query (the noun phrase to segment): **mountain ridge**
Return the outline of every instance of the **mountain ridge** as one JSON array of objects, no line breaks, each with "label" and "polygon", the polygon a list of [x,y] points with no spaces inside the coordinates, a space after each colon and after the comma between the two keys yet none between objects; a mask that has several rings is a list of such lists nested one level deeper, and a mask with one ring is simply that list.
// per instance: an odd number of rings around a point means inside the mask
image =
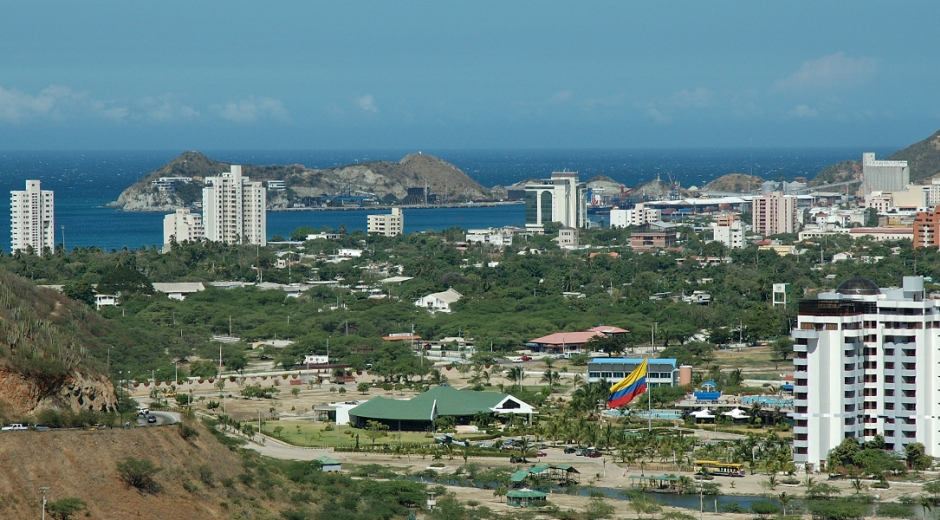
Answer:
[{"label": "mountain ridge", "polygon": [[[350,191],[372,193],[377,199],[395,203],[407,197],[409,188],[429,187],[431,193],[441,195],[450,200],[487,200],[492,196],[490,192],[455,166],[439,158],[419,152],[407,155],[399,161],[372,161],[323,169],[312,169],[300,164],[286,165],[242,165],[242,174],[254,181],[284,181],[286,189],[268,191],[268,210],[286,209],[322,197],[334,197],[341,193]],[[127,211],[149,211],[170,212],[181,207],[190,207],[201,200],[201,190],[205,178],[228,171],[231,163],[214,160],[198,152],[183,153],[160,168],[144,176],[122,192],[118,199],[108,205]],[[162,191],[152,183],[162,177],[191,177],[190,183],[177,183],[174,190]]]}]

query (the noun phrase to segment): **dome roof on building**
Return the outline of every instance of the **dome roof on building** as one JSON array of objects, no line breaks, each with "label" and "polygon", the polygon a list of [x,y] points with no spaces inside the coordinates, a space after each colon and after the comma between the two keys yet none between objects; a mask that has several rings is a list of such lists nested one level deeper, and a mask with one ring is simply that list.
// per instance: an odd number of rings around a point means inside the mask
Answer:
[{"label": "dome roof on building", "polygon": [[853,277],[844,281],[837,287],[836,292],[840,294],[849,295],[876,295],[880,293],[880,289],[875,283],[868,279],[858,276]]}]

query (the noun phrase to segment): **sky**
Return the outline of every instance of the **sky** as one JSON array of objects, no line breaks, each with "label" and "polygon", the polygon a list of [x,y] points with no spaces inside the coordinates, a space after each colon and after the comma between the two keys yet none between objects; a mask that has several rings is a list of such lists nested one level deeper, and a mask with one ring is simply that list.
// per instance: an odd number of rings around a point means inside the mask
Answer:
[{"label": "sky", "polygon": [[181,1],[139,2],[0,0],[0,150],[193,150],[462,149],[693,148],[905,146],[940,129],[939,2],[697,1],[381,1]]}]

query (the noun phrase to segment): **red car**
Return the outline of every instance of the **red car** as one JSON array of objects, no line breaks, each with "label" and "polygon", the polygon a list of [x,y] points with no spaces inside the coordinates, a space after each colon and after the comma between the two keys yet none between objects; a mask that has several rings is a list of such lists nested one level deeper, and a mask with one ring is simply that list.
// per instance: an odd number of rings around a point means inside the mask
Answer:
[{"label": "red car", "polygon": [[520,360],[524,362],[527,361],[531,361],[533,358],[529,356],[525,355],[520,358]]},{"label": "red car", "polygon": [[547,453],[543,451],[538,451],[536,454],[537,457],[546,457],[547,455]]},{"label": "red car", "polygon": [[586,456],[592,458],[599,458],[603,455],[598,451],[594,450],[595,451],[590,451],[586,453]]}]

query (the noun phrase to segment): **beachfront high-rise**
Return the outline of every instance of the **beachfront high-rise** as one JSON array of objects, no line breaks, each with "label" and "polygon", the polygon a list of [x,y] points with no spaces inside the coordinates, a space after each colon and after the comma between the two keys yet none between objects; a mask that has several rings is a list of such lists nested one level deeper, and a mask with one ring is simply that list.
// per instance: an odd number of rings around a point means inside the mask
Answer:
[{"label": "beachfront high-rise", "polygon": [[260,181],[250,181],[248,177],[242,177],[241,165],[231,165],[231,171],[214,177],[206,177],[203,192],[203,222],[206,239],[231,244],[245,243],[266,245],[266,191]]},{"label": "beachfront high-rise", "polygon": [[172,214],[164,215],[164,251],[168,251],[172,242],[199,241],[206,237],[201,215],[192,212],[187,208],[178,209]]},{"label": "beachfront high-rise", "polygon": [[401,208],[392,208],[390,214],[373,214],[367,215],[367,232],[370,234],[376,234],[390,237],[403,234],[404,222],[404,217]]},{"label": "beachfront high-rise", "polygon": [[902,288],[880,289],[870,280],[855,277],[841,283],[834,292],[820,293],[817,298],[800,301],[797,326],[791,333],[794,342],[793,460],[800,466],[810,464],[821,471],[830,450],[851,436],[864,443],[883,435],[886,449],[902,453],[906,445],[915,442],[923,443],[927,455],[940,457],[940,370],[936,369],[940,359],[940,301],[925,298],[924,277],[903,277]]},{"label": "beachfront high-rise", "polygon": [[47,248],[54,249],[54,196],[52,190],[41,190],[41,182],[37,180],[27,180],[25,191],[11,191],[11,251],[32,249],[35,254],[41,254]]},{"label": "beachfront high-rise", "polygon": [[584,228],[587,224],[587,191],[585,183],[579,183],[578,172],[553,172],[551,178],[537,182],[527,183],[525,187],[525,228],[541,230],[548,222],[559,222],[563,227]]}]

